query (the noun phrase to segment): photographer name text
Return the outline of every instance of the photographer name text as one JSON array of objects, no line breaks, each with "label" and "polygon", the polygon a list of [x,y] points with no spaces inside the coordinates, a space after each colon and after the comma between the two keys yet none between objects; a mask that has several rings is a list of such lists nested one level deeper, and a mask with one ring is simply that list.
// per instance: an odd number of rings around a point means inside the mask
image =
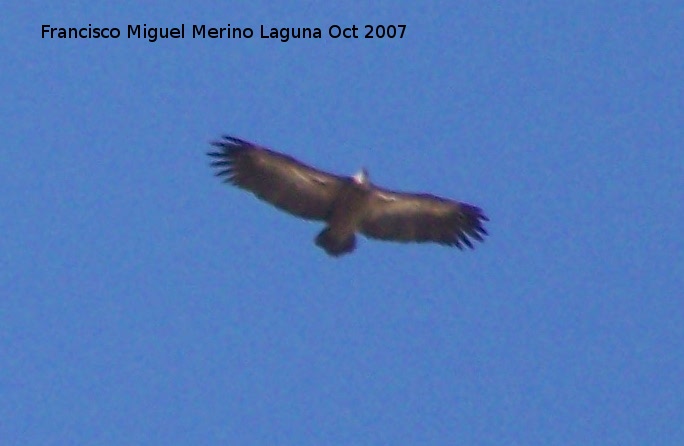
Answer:
[{"label": "photographer name text", "polygon": [[236,27],[229,24],[224,27],[212,27],[202,24],[187,25],[183,24],[173,27],[152,27],[145,24],[127,25],[123,32],[120,27],[97,27],[90,24],[85,27],[61,27],[44,24],[42,28],[42,39],[117,39],[121,38],[146,40],[150,42],[155,42],[161,39],[183,39],[187,38],[198,39],[251,39],[255,37],[286,42],[292,39],[320,39],[324,36],[333,39],[403,39],[406,31],[406,25],[402,24],[353,25],[345,26],[334,24],[325,28],[325,35],[320,27],[269,27],[261,24],[256,30],[251,27]]}]

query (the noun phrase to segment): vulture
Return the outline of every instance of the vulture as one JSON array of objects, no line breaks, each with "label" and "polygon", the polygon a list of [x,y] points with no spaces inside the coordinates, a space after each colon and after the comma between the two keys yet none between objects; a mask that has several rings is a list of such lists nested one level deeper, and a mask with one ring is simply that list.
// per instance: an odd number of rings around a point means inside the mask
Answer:
[{"label": "vulture", "polygon": [[370,182],[368,172],[364,169],[351,177],[336,175],[313,168],[289,156],[233,136],[223,136],[221,140],[210,143],[216,150],[207,154],[214,160],[210,165],[217,169],[216,174],[227,182],[245,190],[280,209],[300,218],[326,222],[326,227],[315,237],[315,244],[331,256],[337,257],[351,252],[355,249],[357,231],[368,238],[398,242],[433,242],[448,246],[473,248],[473,240],[482,241],[487,232],[483,225],[488,219],[479,207],[425,193],[405,193],[381,188]]}]

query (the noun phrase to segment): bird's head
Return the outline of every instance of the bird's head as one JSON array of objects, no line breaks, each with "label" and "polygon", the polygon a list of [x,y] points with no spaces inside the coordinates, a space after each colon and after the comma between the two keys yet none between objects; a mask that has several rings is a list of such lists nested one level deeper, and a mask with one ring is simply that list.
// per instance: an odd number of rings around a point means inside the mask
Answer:
[{"label": "bird's head", "polygon": [[369,182],[369,176],[368,171],[364,168],[363,168],[352,177],[355,183],[361,185],[367,185]]}]

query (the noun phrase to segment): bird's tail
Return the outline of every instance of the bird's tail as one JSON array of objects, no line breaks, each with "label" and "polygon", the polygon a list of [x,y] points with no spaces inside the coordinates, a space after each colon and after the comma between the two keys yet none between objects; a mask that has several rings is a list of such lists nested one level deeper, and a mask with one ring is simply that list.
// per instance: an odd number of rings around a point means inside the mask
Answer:
[{"label": "bird's tail", "polygon": [[356,246],[356,238],[354,232],[344,238],[339,238],[333,234],[329,227],[325,227],[317,236],[315,240],[316,245],[322,248],[330,255],[336,257],[353,251]]}]

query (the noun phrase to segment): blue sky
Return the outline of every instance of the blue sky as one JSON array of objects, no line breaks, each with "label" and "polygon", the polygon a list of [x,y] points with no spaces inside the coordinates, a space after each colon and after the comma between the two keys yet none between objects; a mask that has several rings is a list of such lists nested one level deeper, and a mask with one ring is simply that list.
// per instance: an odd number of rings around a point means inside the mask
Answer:
[{"label": "blue sky", "polygon": [[[684,236],[682,231],[684,178],[684,9],[679,2],[462,2],[449,7],[440,2],[377,2],[367,5],[256,1],[246,4],[169,2],[156,5],[131,2],[13,3],[2,16],[1,130],[5,144],[0,165],[0,390],[0,435],[3,444],[281,444],[684,445]],[[482,206],[489,217],[490,237],[472,251],[361,240],[354,255],[332,260],[312,243],[322,225],[295,219],[216,179],[207,163],[208,142],[224,133],[234,134],[288,153],[319,168],[349,175],[365,165],[376,183],[389,188],[430,192]],[[126,39],[126,26],[140,24],[164,27],[198,24],[255,28],[253,39]],[[41,25],[120,27],[120,39],[65,40],[41,38]],[[327,27],[406,24],[403,39],[331,39]],[[282,41],[258,37],[260,27],[320,27],[322,39]]]}]

